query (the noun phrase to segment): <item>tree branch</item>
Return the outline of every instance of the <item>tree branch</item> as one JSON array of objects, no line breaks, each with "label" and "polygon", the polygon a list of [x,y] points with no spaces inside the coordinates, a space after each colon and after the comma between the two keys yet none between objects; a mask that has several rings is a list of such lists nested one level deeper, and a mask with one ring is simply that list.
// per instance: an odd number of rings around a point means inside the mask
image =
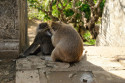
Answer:
[{"label": "tree branch", "polygon": [[98,0],[94,7],[94,8],[98,8],[100,4],[103,0]]},{"label": "tree branch", "polygon": [[87,21],[86,17],[85,19],[85,14],[86,13],[82,12],[82,22],[84,22],[84,27],[86,28],[88,26]]},{"label": "tree branch", "polygon": [[[74,13],[73,15],[67,18],[67,21],[68,23],[72,22],[73,19],[75,19],[75,17],[77,14],[81,14],[82,12],[78,9],[81,8],[84,2],[85,3],[85,1],[84,0],[80,0],[82,2],[82,4],[78,6],[75,5],[77,3],[77,0],[72,0],[72,8],[71,9],[73,10]],[[84,17],[84,16],[83,17]],[[85,18],[84,18],[85,19]]]},{"label": "tree branch", "polygon": [[77,14],[78,13],[74,13],[73,15],[67,18],[67,23],[71,23],[73,19],[74,19]]},{"label": "tree branch", "polygon": [[[63,11],[66,6],[64,8],[62,1],[61,0],[57,0],[56,5],[57,8],[60,13],[60,15],[58,16],[60,19],[60,21],[66,22],[66,17],[64,13],[63,12]],[[62,8],[59,8],[58,4],[60,3]]]},{"label": "tree branch", "polygon": [[93,0],[86,0],[91,8],[92,7],[95,5],[95,4]]},{"label": "tree branch", "polygon": [[58,21],[58,18],[53,16],[51,12],[49,11],[43,10],[45,9],[41,9],[41,11],[42,11],[46,14],[54,21]]}]

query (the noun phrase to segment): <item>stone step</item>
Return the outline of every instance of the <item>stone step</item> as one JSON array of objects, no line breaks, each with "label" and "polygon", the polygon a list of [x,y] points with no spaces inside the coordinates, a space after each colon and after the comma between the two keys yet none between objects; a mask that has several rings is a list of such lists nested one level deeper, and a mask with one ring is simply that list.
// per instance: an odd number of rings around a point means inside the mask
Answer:
[{"label": "stone step", "polygon": [[120,63],[120,60],[124,60],[124,47],[119,48],[113,47],[95,47],[91,46],[89,47],[85,47],[85,49],[87,52],[81,61],[78,63],[71,64],[67,63],[55,62],[48,60],[43,60],[39,57],[41,56],[28,56],[30,57],[20,59],[16,61],[16,68],[17,72],[16,75],[16,83],[125,83],[125,66]]},{"label": "stone step", "polygon": [[93,72],[89,71],[88,72],[84,71],[52,71],[54,72],[50,71],[52,72],[48,71],[44,71],[42,69],[38,70],[27,70],[17,71],[16,76],[16,83],[125,83],[125,78],[122,77],[125,77],[125,71],[121,70],[123,71],[109,71],[111,72],[103,71],[91,71]]}]

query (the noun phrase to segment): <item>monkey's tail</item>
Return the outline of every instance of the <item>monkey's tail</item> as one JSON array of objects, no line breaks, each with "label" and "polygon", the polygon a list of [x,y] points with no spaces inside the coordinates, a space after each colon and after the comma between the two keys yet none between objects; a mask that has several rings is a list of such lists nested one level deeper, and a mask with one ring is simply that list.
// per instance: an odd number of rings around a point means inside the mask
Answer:
[{"label": "monkey's tail", "polygon": [[87,54],[87,50],[84,49],[82,54],[83,55],[79,57],[79,61],[83,59],[86,55]]},{"label": "monkey's tail", "polygon": [[88,51],[84,49],[83,52],[82,56],[83,54],[83,56],[87,54]]}]

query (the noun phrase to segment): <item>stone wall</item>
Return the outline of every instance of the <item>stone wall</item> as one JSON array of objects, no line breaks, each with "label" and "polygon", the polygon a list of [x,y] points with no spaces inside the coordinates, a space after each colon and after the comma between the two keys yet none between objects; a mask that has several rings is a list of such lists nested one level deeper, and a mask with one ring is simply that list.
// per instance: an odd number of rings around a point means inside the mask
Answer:
[{"label": "stone wall", "polygon": [[98,45],[96,46],[125,46],[125,0],[106,0],[106,1],[103,13],[102,19],[102,23],[100,27],[99,33],[96,44]]},{"label": "stone wall", "polygon": [[16,58],[24,47],[26,43],[26,37],[27,33],[26,28],[26,5],[25,7],[26,3],[26,0],[0,0],[0,58]]}]

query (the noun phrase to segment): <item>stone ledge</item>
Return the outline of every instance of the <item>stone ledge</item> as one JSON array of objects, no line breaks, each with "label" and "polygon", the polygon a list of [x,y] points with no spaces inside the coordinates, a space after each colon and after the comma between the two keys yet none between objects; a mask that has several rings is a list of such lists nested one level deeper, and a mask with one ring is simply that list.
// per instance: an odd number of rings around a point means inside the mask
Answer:
[{"label": "stone ledge", "polygon": [[0,50],[0,59],[12,59],[17,58],[19,54],[19,50]]},{"label": "stone ledge", "polygon": [[17,42],[0,42],[0,50],[18,50],[19,48],[19,43]]},{"label": "stone ledge", "polygon": [[[37,70],[39,77],[36,77],[40,80],[39,81],[38,83],[77,83],[75,82],[80,83],[124,83],[125,81],[125,74],[124,76],[125,71],[125,67],[122,65],[120,63],[116,58],[116,56],[119,56],[124,54],[124,52],[120,53],[120,51],[123,51],[123,48],[119,48],[103,47],[93,47],[89,46],[91,47],[86,47],[84,48],[88,51],[81,61],[78,63],[71,64],[71,65],[67,63],[55,62],[48,60],[43,60],[38,56],[30,56],[26,58],[18,59],[16,62],[16,68],[17,72],[22,71],[24,71],[24,74],[20,75],[20,76],[17,80],[21,79],[26,80],[28,79],[23,77],[23,75],[25,75],[29,78],[30,78],[29,74],[25,73],[26,70],[26,72],[33,71],[33,72]],[[113,51],[117,49],[120,49],[117,51]],[[23,83],[27,83],[26,81],[23,81]],[[112,53],[112,52],[116,52],[117,53]],[[32,83],[31,80],[29,83]],[[17,82],[15,83],[19,83],[21,82]],[[121,53],[118,55],[116,54]],[[111,50],[108,50],[109,49]],[[104,53],[106,54],[103,54]]]}]

